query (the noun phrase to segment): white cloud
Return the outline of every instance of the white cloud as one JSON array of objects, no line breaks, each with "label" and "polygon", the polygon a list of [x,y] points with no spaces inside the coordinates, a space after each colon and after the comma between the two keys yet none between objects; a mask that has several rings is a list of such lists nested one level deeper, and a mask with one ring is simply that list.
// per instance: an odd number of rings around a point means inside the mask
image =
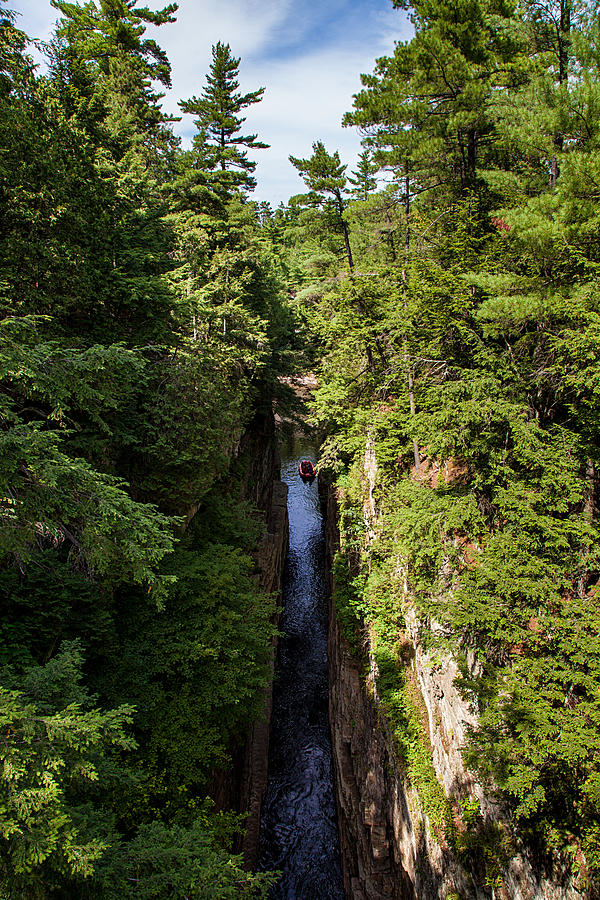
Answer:
[{"label": "white cloud", "polygon": [[272,146],[270,150],[256,153],[258,182],[257,197],[275,203],[305,190],[303,183],[287,158],[291,155],[302,157],[311,156],[313,141],[322,140],[329,151],[339,150],[343,162],[348,163],[350,171],[360,150],[360,140],[355,130],[341,127],[342,116],[352,107],[352,95],[360,89],[360,72],[366,70],[365,61],[372,68],[372,59],[366,60],[355,52],[325,50],[268,67],[268,87],[262,102],[249,112],[252,128],[257,130],[262,138]]},{"label": "white cloud", "polygon": [[[393,52],[394,41],[408,37],[411,30],[406,18],[385,0],[369,5],[368,16],[355,16],[343,32],[344,38],[340,44],[339,34],[320,33],[318,50],[308,46],[282,57],[273,51],[319,26],[319,15],[328,4],[294,3],[293,7],[287,2],[264,5],[262,23],[253,31],[244,25],[249,2],[238,0],[235,4],[227,0],[245,13],[235,20],[234,30],[240,41],[211,19],[205,31],[205,53],[194,62],[188,50],[188,29],[182,30],[179,50],[175,54],[165,32],[162,42],[173,61],[173,93],[164,103],[170,111],[177,112],[176,100],[200,92],[210,60],[210,45],[220,39],[228,41],[235,55],[242,56],[240,78],[244,91],[266,86],[263,101],[247,110],[247,128],[272,146],[270,150],[256,151],[258,187],[254,196],[275,205],[304,190],[303,183],[287,158],[290,154],[301,157],[310,155],[313,141],[322,140],[331,152],[338,148],[342,159],[352,170],[361,149],[359,137],[354,129],[341,127],[343,114],[352,108],[352,96],[361,88],[360,73],[372,71],[376,57]],[[187,138],[194,130],[190,116],[176,126],[176,132]]]},{"label": "white cloud", "polygon": [[245,57],[249,54],[259,53],[268,42],[270,37],[288,15],[293,0],[190,0],[182,0],[177,15],[177,22],[153,30],[158,42],[166,51],[171,62],[175,97],[169,97],[165,104],[173,113],[177,108],[176,101],[200,92],[211,61],[211,47],[219,41],[229,43],[235,56]]},{"label": "white cloud", "polygon": [[[392,9],[389,0],[239,0],[181,0],[176,23],[149,30],[168,55],[172,65],[173,87],[163,102],[166,112],[179,115],[177,101],[201,92],[211,60],[211,46],[221,40],[229,43],[235,56],[241,56],[240,77],[242,91],[266,86],[263,101],[247,110],[247,128],[272,145],[270,150],[256,151],[258,188],[254,196],[276,204],[305,188],[288,159],[288,155],[308,156],[314,140],[322,140],[330,151],[338,149],[343,160],[353,169],[361,145],[355,130],[341,128],[342,115],[352,107],[352,95],[360,89],[360,72],[372,72],[375,58],[393,52],[394,41],[407,38],[411,30],[404,14]],[[47,39],[57,14],[46,0],[21,0],[21,27],[32,36]],[[174,128],[186,140],[194,130],[189,115]],[[152,0],[151,7],[158,8],[168,1]]]}]

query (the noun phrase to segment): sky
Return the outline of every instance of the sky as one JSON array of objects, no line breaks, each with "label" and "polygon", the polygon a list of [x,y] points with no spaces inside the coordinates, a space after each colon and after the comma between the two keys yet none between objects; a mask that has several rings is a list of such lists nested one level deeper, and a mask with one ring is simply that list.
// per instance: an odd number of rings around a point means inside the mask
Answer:
[{"label": "sky", "polygon": [[[288,159],[290,154],[300,158],[310,156],[312,142],[322,140],[330,153],[337,149],[349,172],[354,168],[361,148],[357,130],[340,126],[343,114],[352,108],[352,95],[361,89],[360,74],[373,71],[375,58],[393,53],[394,42],[411,37],[411,27],[404,12],[393,9],[391,0],[180,0],[176,23],[148,31],[166,51],[172,66],[173,87],[162,102],[167,113],[181,114],[176,102],[201,93],[210,63],[212,45],[220,40],[230,44],[233,55],[240,58],[240,85],[243,92],[266,88],[262,102],[248,108],[245,129],[270,145],[270,149],[255,151],[257,187],[253,198],[270,202],[273,206],[306,189]],[[8,5],[22,13],[18,25],[29,35],[43,40],[49,38],[56,15],[48,0],[15,0]],[[193,117],[187,115],[174,128],[187,146],[194,131]],[[154,9],[166,4],[154,1],[147,4]]]}]

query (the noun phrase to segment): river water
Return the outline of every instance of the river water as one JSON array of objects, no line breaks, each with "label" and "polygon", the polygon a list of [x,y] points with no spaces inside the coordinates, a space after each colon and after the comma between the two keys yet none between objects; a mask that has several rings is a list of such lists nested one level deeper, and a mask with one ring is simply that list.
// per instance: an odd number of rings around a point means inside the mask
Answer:
[{"label": "river water", "polygon": [[332,755],[328,717],[327,613],[324,574],[324,533],[316,480],[312,485],[301,481],[298,472],[299,461],[304,458],[315,461],[315,447],[309,441],[296,437],[282,451],[282,479],[289,486],[288,507],[290,523],[290,544],[283,585],[283,609],[279,627],[284,634],[279,643],[269,750],[269,778],[261,825],[261,870],[282,870],[282,878],[270,895],[273,900],[344,900],[333,784]]}]

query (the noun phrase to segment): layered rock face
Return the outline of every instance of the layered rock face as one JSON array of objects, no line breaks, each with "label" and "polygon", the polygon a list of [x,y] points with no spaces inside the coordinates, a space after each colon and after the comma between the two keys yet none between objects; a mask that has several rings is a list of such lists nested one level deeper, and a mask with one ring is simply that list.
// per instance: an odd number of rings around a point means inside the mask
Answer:
[{"label": "layered rock face", "polygon": [[[345,889],[349,900],[406,900],[450,897],[457,881],[463,883],[456,865],[443,858],[444,851],[436,841],[431,839],[421,813],[417,794],[407,780],[395,753],[393,740],[384,718],[378,710],[374,687],[368,673],[368,653],[357,655],[342,633],[331,602],[329,633],[330,712]],[[337,526],[337,505],[334,490],[329,490],[327,496],[327,554],[330,573],[334,555],[339,545]],[[333,594],[333,584],[330,578],[330,598]],[[444,868],[451,870],[442,876]]]},{"label": "layered rock face", "polygon": [[[242,791],[237,805],[240,810],[247,811],[246,830],[241,847],[245,863],[249,869],[255,869],[258,861],[261,809],[267,786],[268,774],[269,735],[272,706],[273,679],[276,653],[276,642],[273,642],[270,663],[272,677],[266,694],[262,717],[254,722],[244,753],[241,783]],[[267,512],[267,529],[258,551],[258,563],[260,570],[260,584],[265,593],[281,593],[283,568],[287,551],[289,532],[287,506],[287,486],[277,478],[271,482],[270,503]]]},{"label": "layered rock face", "polygon": [[346,895],[354,900],[401,900],[415,897],[415,838],[410,811],[407,807],[408,796],[374,706],[365,692],[364,676],[361,667],[339,629],[335,613],[330,610],[330,708],[341,848]]},{"label": "layered rock face", "polygon": [[[372,663],[372,651],[368,630],[363,634],[364,646],[357,650],[349,645],[340,628],[332,605],[330,615],[330,711],[345,888],[349,900],[509,900],[590,900],[595,895],[576,888],[567,869],[555,860],[541,862],[524,845],[512,827],[505,810],[492,800],[464,765],[460,749],[465,741],[467,726],[475,721],[472,711],[458,693],[453,683],[458,670],[452,657],[431,654],[421,645],[416,620],[409,615],[406,622],[413,650],[409,667],[421,695],[435,773],[456,811],[456,827],[463,828],[460,818],[461,802],[478,800],[482,821],[510,837],[510,853],[505,855],[492,885],[474,855],[472,860],[458,859],[442,834],[436,835],[424,813],[417,792],[396,754],[393,735],[379,704]],[[332,489],[326,490],[327,516],[327,547],[329,570],[339,543],[336,496]],[[375,515],[370,502],[372,466],[367,453],[365,504],[365,516]]]},{"label": "layered rock face", "polygon": [[[256,416],[240,440],[235,451],[232,464],[238,464],[242,470],[241,496],[254,502],[264,515],[266,530],[256,551],[256,555],[261,589],[267,594],[280,594],[284,564],[288,546],[287,486],[280,480],[280,459],[273,415],[269,413]],[[242,746],[232,749],[233,763],[231,770],[215,773],[211,789],[211,795],[219,809],[232,809],[246,815],[244,835],[234,849],[243,854],[245,865],[253,870],[257,863],[261,807],[267,785],[269,732],[272,703],[272,678],[264,699],[263,713],[254,723]],[[273,673],[277,646],[273,643],[270,664]]]}]

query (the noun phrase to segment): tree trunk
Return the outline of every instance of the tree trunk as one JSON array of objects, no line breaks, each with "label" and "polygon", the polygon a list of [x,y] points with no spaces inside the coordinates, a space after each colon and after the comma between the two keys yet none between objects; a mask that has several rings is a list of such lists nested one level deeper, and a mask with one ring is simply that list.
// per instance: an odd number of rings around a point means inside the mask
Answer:
[{"label": "tree trunk", "polygon": [[342,224],[343,230],[344,240],[349,267],[352,274],[354,271],[354,265],[352,253],[349,239],[349,235],[347,226],[346,222],[342,218]]},{"label": "tree trunk", "polygon": [[[410,182],[408,170],[408,164],[406,164],[405,173],[405,195],[404,199],[405,215],[404,266],[402,270],[403,290],[403,306],[407,311],[407,301],[406,294],[408,282],[408,267],[410,243]],[[414,392],[414,381],[408,348],[408,343],[405,336],[403,353],[405,364],[411,417],[416,416],[416,406]],[[418,440],[413,436],[413,448],[415,468],[418,473],[420,469],[421,462]]]},{"label": "tree trunk", "polygon": [[[557,183],[558,177],[560,173],[557,156],[555,154],[551,160],[550,187],[555,188]],[[556,144],[556,138],[555,141]]]},{"label": "tree trunk", "polygon": [[344,241],[350,272],[354,273],[354,263],[350,243],[348,227],[343,215],[344,209],[341,194],[338,197],[338,209],[342,226]]},{"label": "tree trunk", "polygon": [[469,183],[473,184],[475,180],[477,161],[477,152],[478,134],[476,128],[471,128],[468,133],[467,156],[467,179]]},{"label": "tree trunk", "polygon": [[561,0],[561,9],[559,29],[557,37],[558,45],[559,67],[559,83],[562,85],[567,80],[568,74],[569,36],[571,28],[571,10],[572,0]]},{"label": "tree trunk", "polygon": [[[568,81],[569,54],[571,23],[571,12],[572,0],[561,0],[560,7],[560,21],[556,23],[556,31],[559,79],[560,87]],[[556,153],[551,160],[551,168],[550,183],[552,188],[556,187],[560,171]],[[556,133],[553,138],[555,148],[559,152],[563,150],[564,136],[560,133]]]},{"label": "tree trunk", "polygon": [[464,192],[466,186],[467,174],[467,165],[466,156],[462,133],[462,129],[459,128],[457,134],[458,143],[460,152],[460,178],[461,192]]}]

